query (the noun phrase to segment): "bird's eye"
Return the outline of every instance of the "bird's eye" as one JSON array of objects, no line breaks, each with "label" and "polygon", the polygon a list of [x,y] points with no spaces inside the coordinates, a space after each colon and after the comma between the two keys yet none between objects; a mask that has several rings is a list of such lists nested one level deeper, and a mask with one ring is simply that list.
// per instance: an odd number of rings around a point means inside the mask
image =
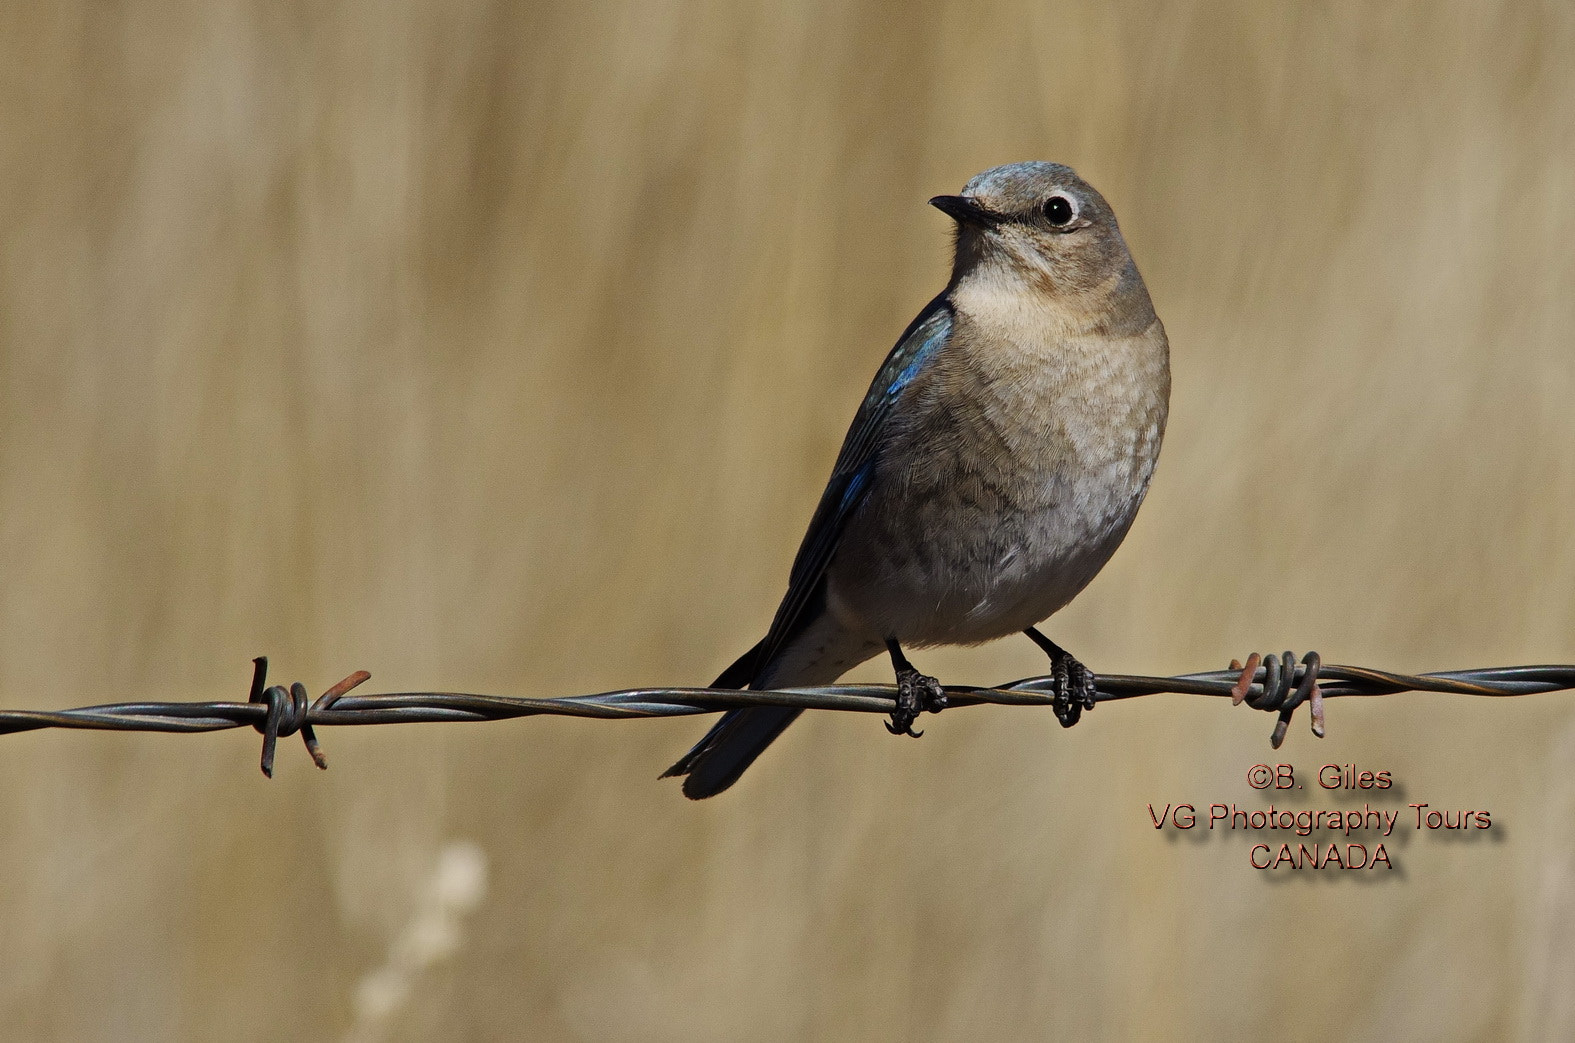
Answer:
[{"label": "bird's eye", "polygon": [[1043,211],[1047,220],[1052,226],[1061,227],[1072,221],[1076,214],[1076,209],[1073,203],[1066,196],[1057,194],[1050,197],[1043,206]]}]

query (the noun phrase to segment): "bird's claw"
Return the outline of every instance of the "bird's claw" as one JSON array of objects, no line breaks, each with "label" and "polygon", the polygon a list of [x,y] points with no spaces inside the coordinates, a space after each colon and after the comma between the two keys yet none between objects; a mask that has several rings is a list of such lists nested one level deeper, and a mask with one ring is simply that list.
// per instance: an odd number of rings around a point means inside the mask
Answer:
[{"label": "bird's claw", "polygon": [[1070,728],[1078,722],[1084,710],[1092,710],[1096,703],[1095,674],[1064,650],[1057,649],[1058,655],[1052,653],[1052,672],[1055,689],[1053,711],[1063,728]]},{"label": "bird's claw", "polygon": [[914,731],[912,726],[922,712],[938,713],[947,706],[947,701],[944,691],[938,680],[931,676],[925,675],[910,667],[898,672],[896,706],[886,727],[891,734],[917,738],[923,736],[923,731]]}]

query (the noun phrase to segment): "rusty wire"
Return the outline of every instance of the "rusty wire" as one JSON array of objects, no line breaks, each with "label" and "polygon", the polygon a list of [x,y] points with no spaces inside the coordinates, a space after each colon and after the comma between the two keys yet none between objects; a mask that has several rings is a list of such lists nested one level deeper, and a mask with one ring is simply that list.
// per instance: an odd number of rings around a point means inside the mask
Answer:
[{"label": "rusty wire", "polygon": [[[540,715],[611,719],[687,716],[761,705],[888,714],[895,710],[895,685],[857,684],[761,691],[702,688],[643,688],[557,698],[527,698],[432,692],[349,695],[371,675],[362,670],[349,675],[312,701],[303,683],[267,686],[267,658],[258,657],[247,702],[142,702],[99,705],[59,711],[0,711],[0,734],[55,728],[168,732],[203,732],[251,726],[263,735],[262,771],[271,778],[277,740],[299,732],[319,769],[327,766],[314,731],[317,726],[501,720]],[[1323,700],[1346,696],[1379,696],[1411,691],[1486,696],[1517,696],[1575,689],[1575,665],[1515,666],[1411,675],[1359,667],[1322,664],[1316,652],[1299,659],[1289,652],[1263,659],[1255,653],[1244,665],[1233,660],[1231,669],[1167,677],[1097,674],[1095,703],[1166,693],[1224,697],[1279,716],[1270,741],[1278,749],[1295,709],[1309,702],[1313,734],[1324,735]],[[944,686],[948,708],[989,704],[1062,708],[1053,677],[1042,675],[994,687]]]}]

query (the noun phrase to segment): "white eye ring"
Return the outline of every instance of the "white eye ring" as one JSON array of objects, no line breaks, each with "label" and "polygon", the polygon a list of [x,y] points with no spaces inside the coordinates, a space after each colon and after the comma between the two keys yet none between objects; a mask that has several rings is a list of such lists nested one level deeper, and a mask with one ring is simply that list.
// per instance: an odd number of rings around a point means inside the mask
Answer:
[{"label": "white eye ring", "polygon": [[1045,218],[1052,227],[1063,228],[1072,223],[1079,216],[1079,208],[1074,197],[1064,193],[1059,192],[1050,196],[1044,203],[1042,208]]}]

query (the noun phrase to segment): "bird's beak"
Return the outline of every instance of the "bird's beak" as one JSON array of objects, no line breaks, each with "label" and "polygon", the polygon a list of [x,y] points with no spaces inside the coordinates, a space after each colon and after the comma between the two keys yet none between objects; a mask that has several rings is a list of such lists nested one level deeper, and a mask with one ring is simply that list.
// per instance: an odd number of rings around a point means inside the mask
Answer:
[{"label": "bird's beak", "polygon": [[988,229],[996,226],[1003,220],[1002,216],[987,209],[972,197],[960,195],[942,195],[929,199],[930,204],[956,220],[959,224]]}]

